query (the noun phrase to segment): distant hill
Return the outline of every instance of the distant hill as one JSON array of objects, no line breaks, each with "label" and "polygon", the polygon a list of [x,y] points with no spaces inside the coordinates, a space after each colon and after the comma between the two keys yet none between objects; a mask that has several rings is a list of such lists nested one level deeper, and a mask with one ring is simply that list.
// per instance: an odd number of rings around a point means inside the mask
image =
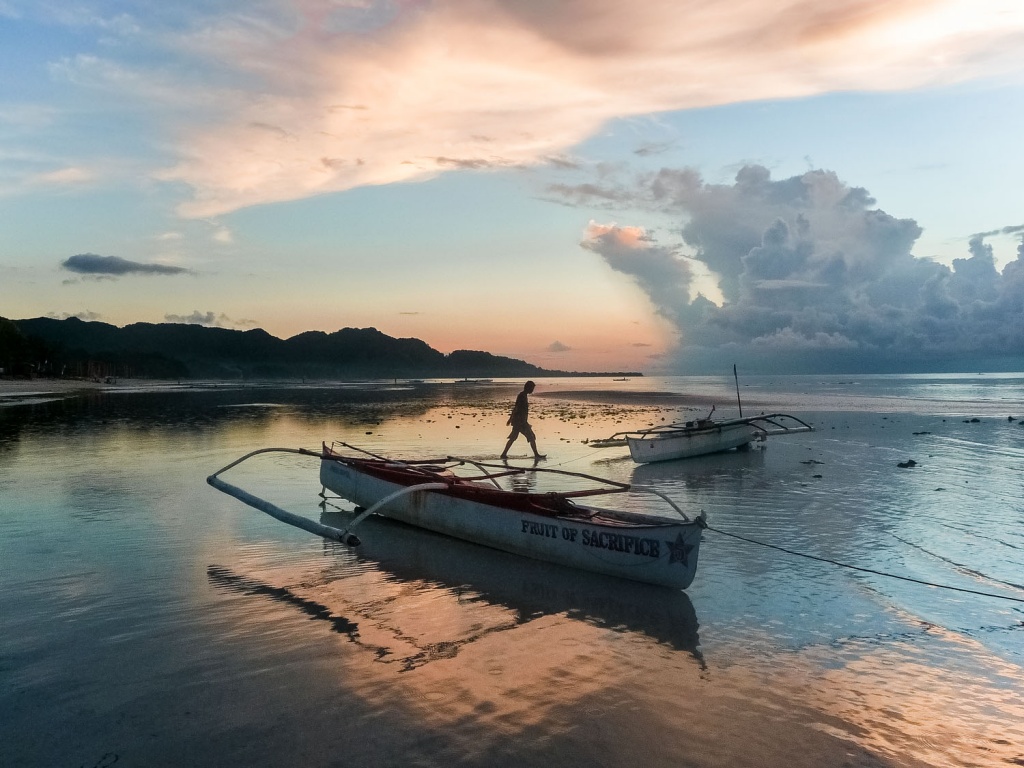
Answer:
[{"label": "distant hill", "polygon": [[480,351],[459,350],[446,355],[415,338],[395,339],[373,328],[345,328],[332,333],[310,331],[282,340],[260,329],[245,331],[195,325],[137,323],[122,327],[72,318],[61,320],[43,318],[9,321],[0,318],[0,366],[8,374],[28,371],[42,375],[149,378],[270,379],[397,378],[449,378],[642,375],[636,372],[583,373],[544,369],[525,362]]}]

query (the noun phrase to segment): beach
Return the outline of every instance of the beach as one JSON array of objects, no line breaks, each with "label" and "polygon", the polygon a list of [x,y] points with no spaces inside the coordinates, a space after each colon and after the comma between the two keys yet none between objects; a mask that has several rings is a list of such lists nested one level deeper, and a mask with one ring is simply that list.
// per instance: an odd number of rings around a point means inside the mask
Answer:
[{"label": "beach", "polygon": [[[597,449],[590,442],[616,431],[700,415],[737,415],[734,381],[696,377],[643,381],[539,380],[530,415],[548,466],[653,487],[709,519],[694,585],[674,593],[504,554],[382,520],[366,520],[356,549],[325,541],[260,514],[207,486],[206,476],[253,449],[270,445],[317,448],[321,440],[340,440],[396,456],[443,454],[492,461],[504,443],[508,408],[523,383],[389,382],[306,385],[152,382],[107,384],[0,382],[0,558],[4,566],[0,633],[6,639],[0,660],[0,765],[302,765],[1002,766],[1024,762],[1024,622],[1019,514],[1024,463],[1020,378],[811,378],[740,385],[744,412],[787,409],[816,426],[813,433],[771,439],[749,451],[637,466],[623,449]],[[230,471],[226,478],[294,512],[334,526],[353,518],[350,503],[319,499],[315,463],[283,457],[255,460]],[[522,441],[513,448],[512,465],[531,466]]]}]

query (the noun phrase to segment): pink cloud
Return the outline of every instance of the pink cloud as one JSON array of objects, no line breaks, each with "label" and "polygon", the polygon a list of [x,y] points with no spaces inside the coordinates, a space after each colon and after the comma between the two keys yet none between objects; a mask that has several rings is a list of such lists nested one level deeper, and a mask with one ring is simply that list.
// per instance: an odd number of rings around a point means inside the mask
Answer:
[{"label": "pink cloud", "polygon": [[750,100],[799,97],[840,89],[897,90],[1003,72],[1016,60],[1024,24],[1024,6],[1009,0],[840,0],[822,4],[793,0],[734,0],[728,3],[689,3],[666,0],[626,3],[615,0],[571,0],[555,4],[533,0],[441,0],[431,3],[282,3],[273,15],[227,17],[175,42],[245,85],[193,92],[207,118],[180,126],[181,160],[161,176],[188,184],[194,195],[179,211],[190,217],[212,216],[247,206],[366,186],[424,179],[451,169],[486,169],[542,163],[586,139],[612,118]]}]

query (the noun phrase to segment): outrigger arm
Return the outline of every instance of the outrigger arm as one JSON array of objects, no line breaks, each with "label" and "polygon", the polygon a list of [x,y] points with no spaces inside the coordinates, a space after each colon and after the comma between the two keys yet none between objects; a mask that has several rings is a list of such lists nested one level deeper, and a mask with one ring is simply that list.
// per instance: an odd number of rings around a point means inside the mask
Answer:
[{"label": "outrigger arm", "polygon": [[217,476],[257,454],[272,452],[281,452],[320,457],[318,453],[305,449],[279,448],[262,448],[245,455],[209,476],[207,481],[211,486],[276,519],[327,539],[351,546],[357,546],[362,542],[350,531],[357,525],[380,508],[395,499],[411,493],[432,490],[442,490],[448,487],[448,483],[438,482],[424,483],[403,488],[385,497],[362,512],[344,530],[327,526],[283,509],[234,485],[228,483]]}]

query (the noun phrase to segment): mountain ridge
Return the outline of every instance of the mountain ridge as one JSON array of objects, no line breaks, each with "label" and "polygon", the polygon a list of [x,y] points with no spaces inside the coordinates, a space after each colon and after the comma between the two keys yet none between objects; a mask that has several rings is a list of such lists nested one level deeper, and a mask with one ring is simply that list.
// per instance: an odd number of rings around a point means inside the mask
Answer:
[{"label": "mountain ridge", "polygon": [[418,338],[394,338],[374,328],[342,328],[331,333],[312,329],[281,340],[261,328],[241,330],[176,323],[134,323],[121,327],[97,321],[40,317],[20,320],[0,320],[0,368],[7,374],[93,377],[260,379],[403,378],[437,377],[442,378],[586,376],[642,376],[636,371],[585,372],[544,369],[524,361],[475,350],[456,350],[445,355]]}]

